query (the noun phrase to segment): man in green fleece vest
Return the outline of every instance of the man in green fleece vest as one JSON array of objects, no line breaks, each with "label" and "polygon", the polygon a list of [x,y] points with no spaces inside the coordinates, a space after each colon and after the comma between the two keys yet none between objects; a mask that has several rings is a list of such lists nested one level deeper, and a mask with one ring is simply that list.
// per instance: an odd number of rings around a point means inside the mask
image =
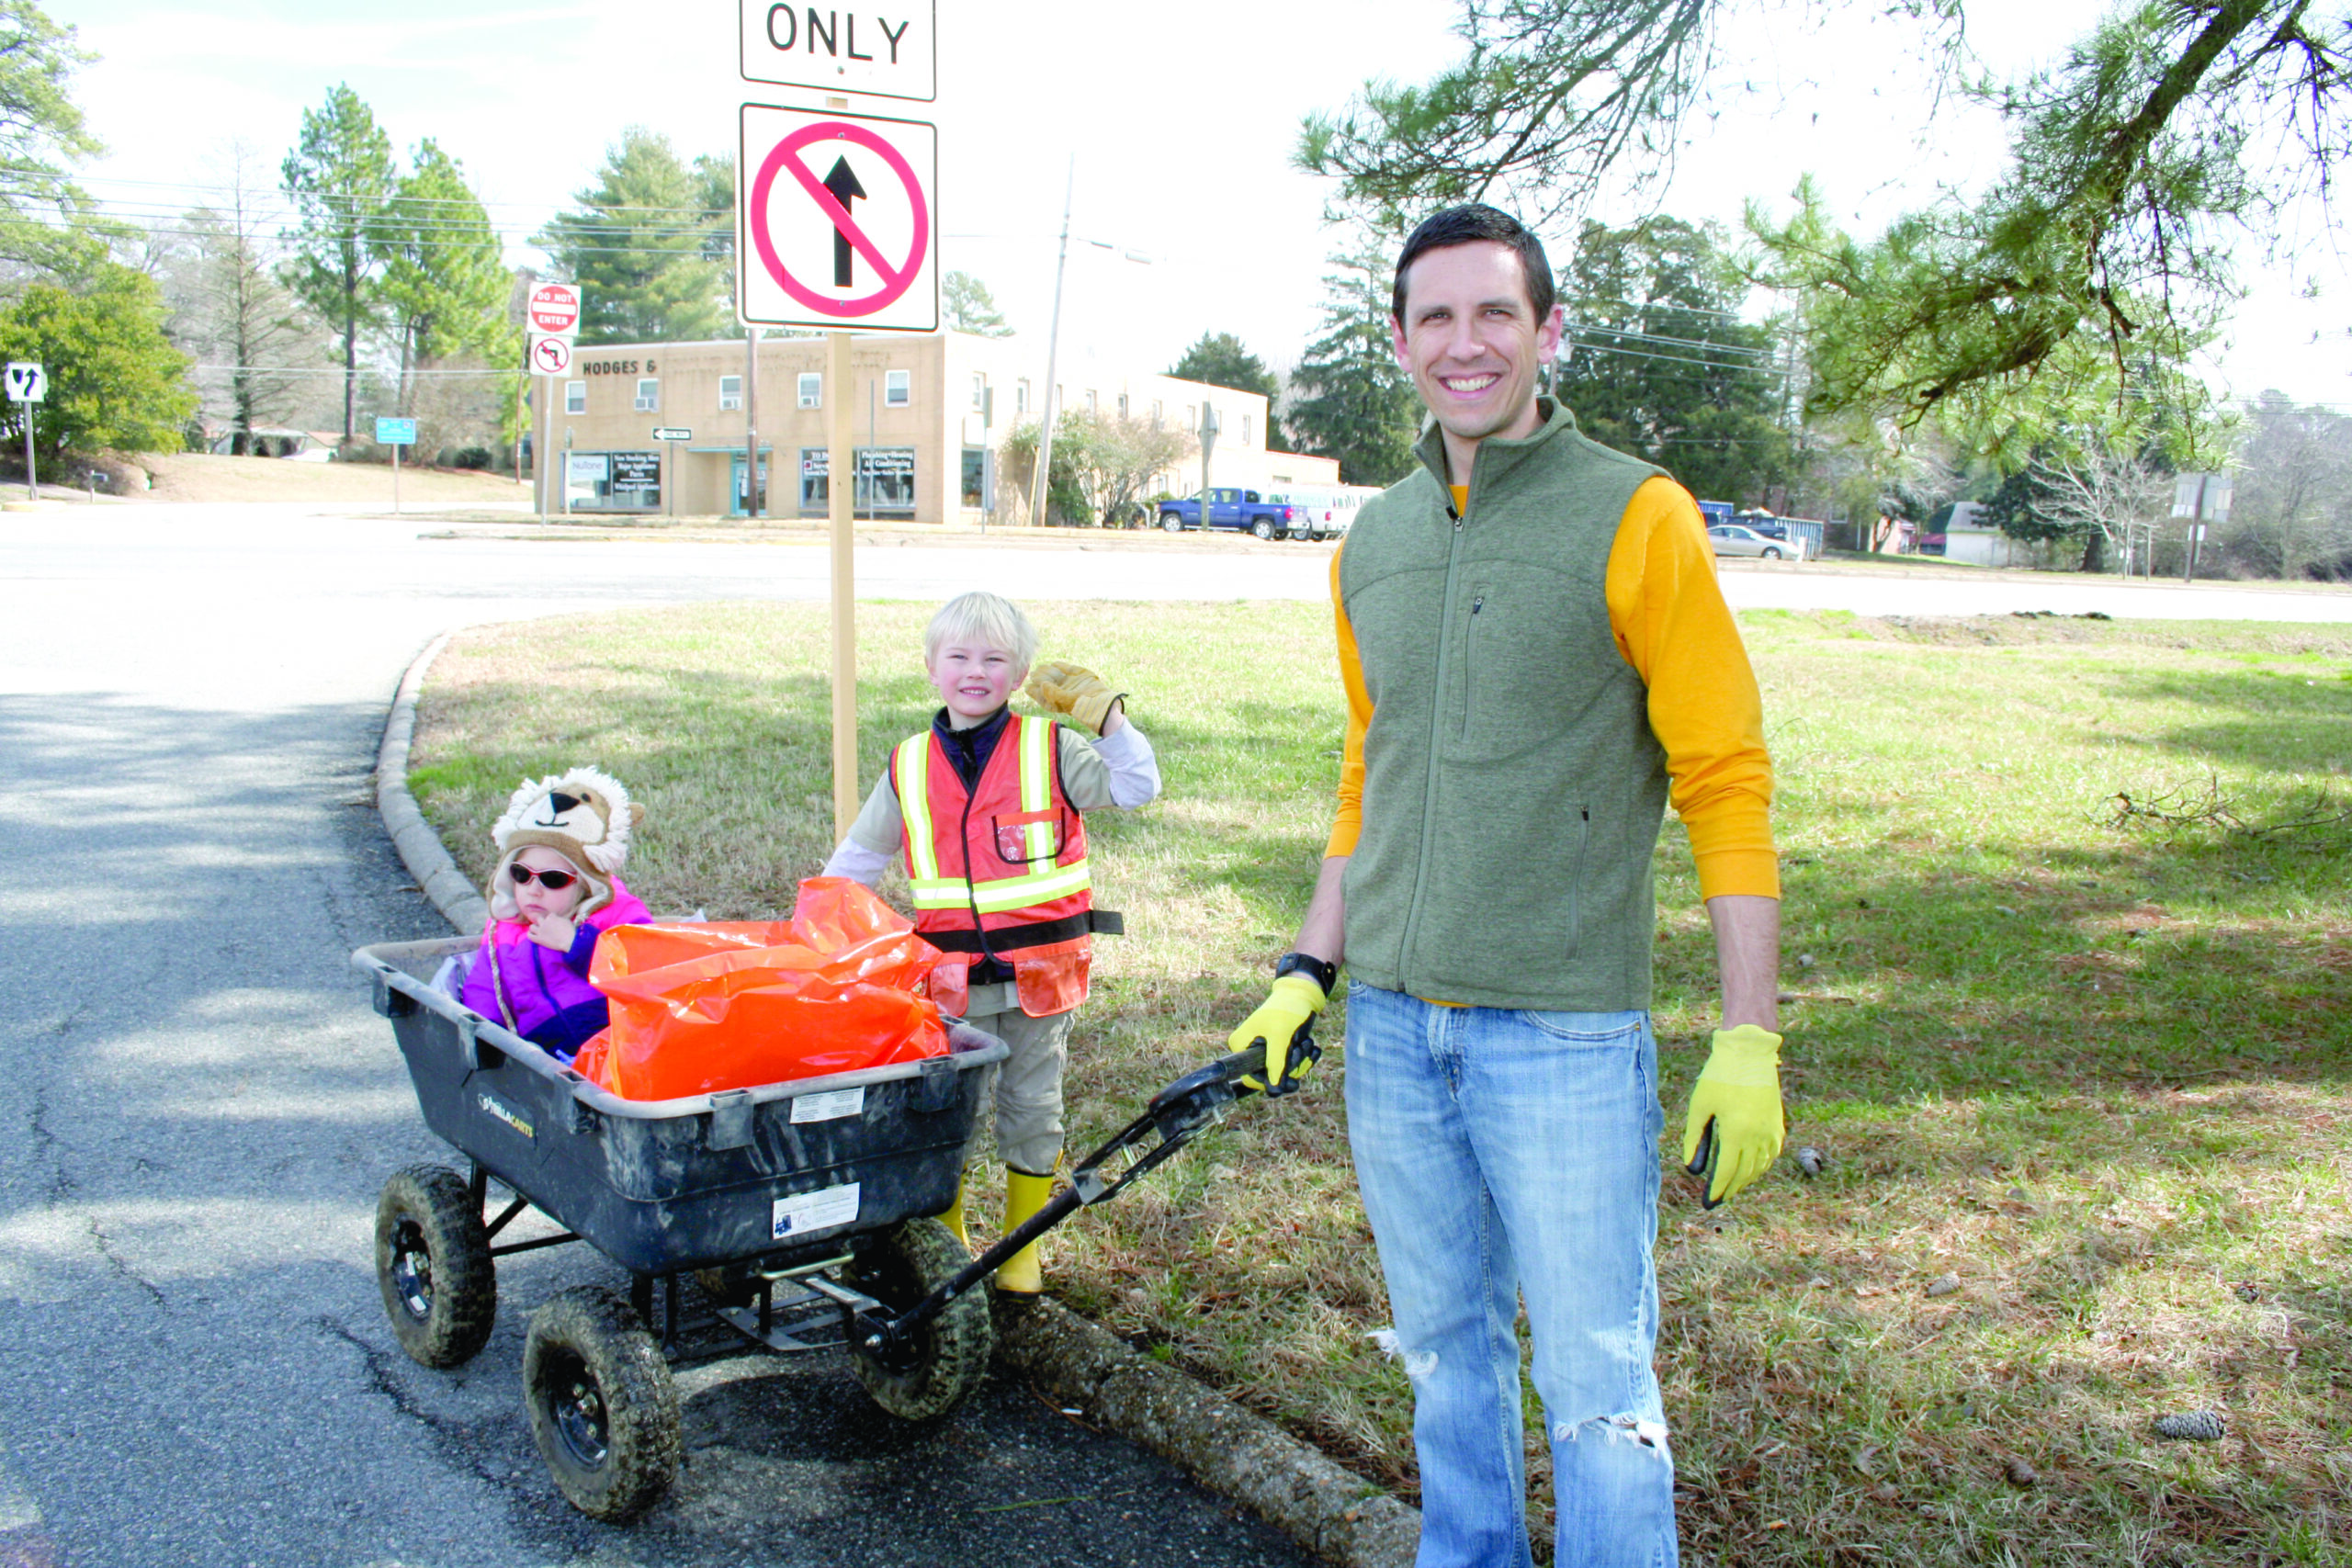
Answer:
[{"label": "man in green fleece vest", "polygon": [[1424,1514],[1418,1568],[1522,1568],[1529,1563],[1515,1315],[1524,1303],[1555,1472],[1559,1565],[1659,1564],[1676,1560],[1670,1450],[1652,1361],[1658,1312],[1653,1260],[1662,1122],[1649,1014],[1654,849],[1669,797],[1688,829],[1717,944],[1723,1017],[1686,1116],[1684,1156],[1719,1202],[1770,1168],[1783,1134],[1777,1067],[1778,890],[1759,698],[1690,496],[1652,467],[1589,442],[1536,384],[1565,331],[1541,243],[1508,214],[1476,204],[1442,211],[1417,228],[1400,255],[1392,303],[1394,348],[1431,414],[1415,473],[1364,506],[1333,567],[1339,654],[1350,710],[1336,826],[1295,949],[1279,961],[1270,999],[1233,1033],[1234,1049],[1267,1043],[1267,1089],[1295,1088],[1292,1051],[1349,964],[1346,1094],[1351,1149],[1387,1283],[1398,1353],[1412,1384]]}]

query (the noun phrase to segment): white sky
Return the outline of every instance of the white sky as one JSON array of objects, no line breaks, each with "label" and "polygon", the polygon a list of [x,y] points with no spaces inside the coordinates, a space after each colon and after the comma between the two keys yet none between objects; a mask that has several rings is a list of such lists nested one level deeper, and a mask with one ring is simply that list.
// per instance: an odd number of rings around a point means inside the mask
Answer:
[{"label": "white sky", "polygon": [[[1325,186],[1289,166],[1301,113],[1340,106],[1368,75],[1419,80],[1456,55],[1451,0],[1359,0],[1352,5],[1200,0],[1181,8],[1030,0],[1015,6],[939,0],[940,97],[936,105],[876,106],[876,111],[939,121],[942,261],[987,280],[1016,328],[1044,333],[1065,176],[1076,156],[1074,232],[1152,254],[1149,266],[1074,244],[1064,311],[1064,352],[1164,367],[1204,330],[1233,331],[1270,363],[1290,364],[1317,328],[1322,262],[1335,237],[1319,223]],[[736,6],[724,0],[654,8],[639,0],[404,0],[357,21],[333,0],[50,0],[49,10],[103,58],[79,79],[78,95],[110,153],[88,171],[102,198],[185,202],[232,137],[252,144],[266,175],[297,137],[300,113],[345,81],[370,105],[402,152],[428,135],[461,160],[523,262],[538,258],[521,242],[584,184],[623,127],[640,123],[669,135],[684,153],[731,152],[742,86],[736,73]],[[1741,22],[1724,40],[1755,95],[1729,96],[1719,117],[1701,117],[1657,208],[1681,217],[1736,222],[1745,198],[1781,202],[1800,174],[1814,173],[1853,232],[1863,235],[1946,184],[1968,189],[1999,171],[1998,125],[1947,99],[1930,125],[1928,77],[1913,64],[1917,28],[1850,5],[1784,7]],[[2352,406],[2352,252],[2313,209],[2295,215],[2283,265],[2257,271],[2215,375],[2234,394],[2278,387],[2301,400]],[[2055,53],[2097,13],[2087,0],[1972,0],[1970,40],[1989,67],[2004,72]],[[1622,222],[1631,207],[1595,212]]]}]

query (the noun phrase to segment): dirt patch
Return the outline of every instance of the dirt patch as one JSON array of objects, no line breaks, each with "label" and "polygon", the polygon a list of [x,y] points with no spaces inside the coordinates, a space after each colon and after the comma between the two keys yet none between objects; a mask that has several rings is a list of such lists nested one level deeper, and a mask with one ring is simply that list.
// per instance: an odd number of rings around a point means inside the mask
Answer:
[{"label": "dirt patch", "polygon": [[[389,466],[369,464],[311,463],[275,458],[185,453],[141,455],[115,460],[121,470],[118,492],[134,500],[187,502],[332,502],[391,504],[392,477]],[[404,467],[399,479],[402,504],[459,505],[496,501],[526,502],[530,490],[509,477],[480,471]],[[150,488],[140,489],[140,474],[147,476]]]}]

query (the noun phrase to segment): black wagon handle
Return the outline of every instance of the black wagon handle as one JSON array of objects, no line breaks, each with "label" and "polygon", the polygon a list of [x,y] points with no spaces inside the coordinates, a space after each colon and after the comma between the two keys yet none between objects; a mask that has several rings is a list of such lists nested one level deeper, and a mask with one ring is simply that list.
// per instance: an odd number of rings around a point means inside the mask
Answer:
[{"label": "black wagon handle", "polygon": [[[1223,1117],[1228,1107],[1256,1091],[1243,1080],[1263,1075],[1266,1051],[1261,1046],[1217,1058],[1180,1077],[1155,1095],[1142,1114],[1071,1168],[1068,1183],[1058,1188],[1042,1208],[920,1301],[895,1316],[878,1309],[859,1313],[855,1329],[868,1349],[886,1358],[958,1297],[991,1276],[1003,1262],[1081,1208],[1107,1201]],[[1292,1060],[1298,1059],[1298,1045],[1292,1046]]]}]

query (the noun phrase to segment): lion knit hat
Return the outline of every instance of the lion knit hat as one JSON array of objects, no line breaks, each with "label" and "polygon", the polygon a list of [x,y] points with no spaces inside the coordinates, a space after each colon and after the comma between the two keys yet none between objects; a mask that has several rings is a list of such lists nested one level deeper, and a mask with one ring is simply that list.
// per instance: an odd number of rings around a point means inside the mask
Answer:
[{"label": "lion knit hat", "polygon": [[583,917],[611,901],[614,882],[626,862],[631,829],[643,819],[644,807],[632,803],[625,787],[610,776],[592,767],[582,766],[520,785],[492,830],[500,857],[486,891],[493,918],[510,920],[519,919],[511,875],[512,863],[519,852],[537,845],[560,853],[588,884],[589,895],[574,912]]}]

